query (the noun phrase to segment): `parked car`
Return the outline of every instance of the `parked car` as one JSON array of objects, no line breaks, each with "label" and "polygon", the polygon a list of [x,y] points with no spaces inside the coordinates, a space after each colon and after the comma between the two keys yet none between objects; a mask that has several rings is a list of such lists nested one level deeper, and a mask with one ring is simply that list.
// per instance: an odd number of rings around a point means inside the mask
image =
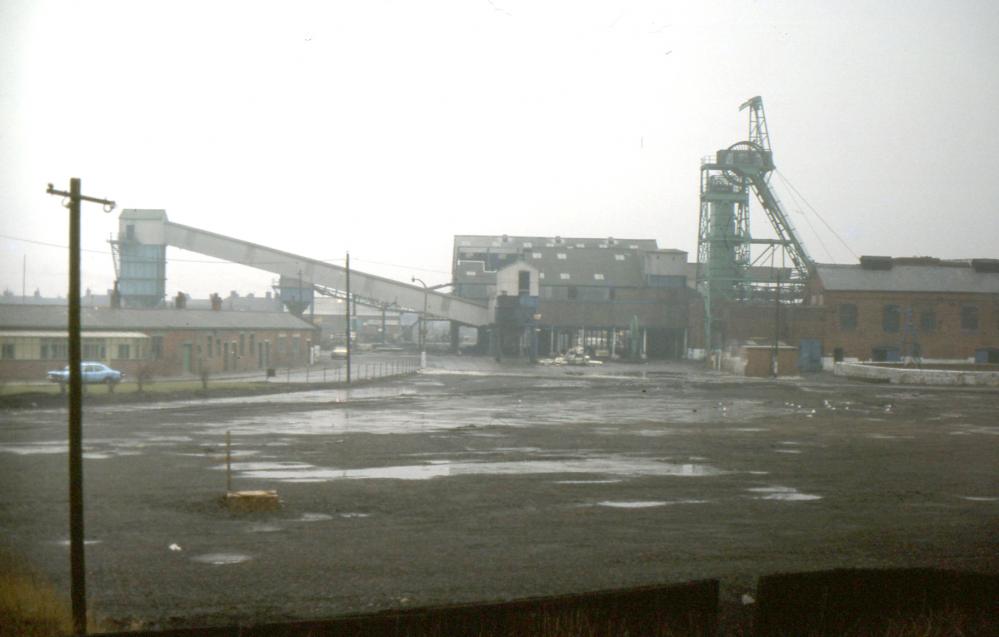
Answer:
[{"label": "parked car", "polygon": [[[124,372],[113,369],[102,363],[86,361],[81,363],[82,377],[83,384],[106,384],[111,387],[122,381]],[[64,369],[49,371],[47,375],[48,380],[59,384],[60,388],[64,390],[70,379],[70,369],[67,365]]]}]

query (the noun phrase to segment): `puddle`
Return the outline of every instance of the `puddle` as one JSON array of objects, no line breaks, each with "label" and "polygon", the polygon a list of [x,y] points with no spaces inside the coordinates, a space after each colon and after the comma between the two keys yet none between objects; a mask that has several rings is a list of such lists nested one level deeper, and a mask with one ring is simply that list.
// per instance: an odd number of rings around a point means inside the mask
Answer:
[{"label": "puddle", "polygon": [[[565,473],[578,473],[599,475],[704,477],[721,475],[728,472],[708,465],[693,463],[676,464],[648,458],[613,456],[609,457],[556,460],[537,460],[502,462],[460,462],[442,461],[432,464],[346,469],[318,467],[304,463],[234,463],[233,469],[241,472],[243,477],[301,483],[330,481],[341,479],[373,479],[424,480],[442,477],[485,475],[519,475]],[[224,465],[215,468],[224,470]]]},{"label": "puddle", "polygon": [[760,487],[747,489],[748,491],[760,494],[755,498],[765,500],[798,501],[810,501],[822,499],[822,496],[801,493],[790,487],[776,486],[774,487]]},{"label": "puddle", "polygon": [[977,426],[968,426],[964,429],[950,432],[951,435],[970,435],[974,434],[985,435],[999,435],[999,427]]},{"label": "puddle", "polygon": [[958,496],[962,499],[969,501],[978,502],[995,502],[999,501],[999,497],[968,496]]},{"label": "puddle", "polygon": [[234,553],[212,553],[196,556],[191,558],[192,561],[214,565],[230,565],[245,562],[251,559],[249,555]]},{"label": "puddle", "polygon": [[351,512],[346,513],[340,513],[338,517],[350,519],[359,518],[366,518],[371,516],[367,513]]},{"label": "puddle", "polygon": [[[89,546],[99,544],[103,542],[100,540],[94,540],[84,540],[84,545]],[[57,544],[65,547],[69,547],[71,543],[69,539],[60,540],[55,542]]]},{"label": "puddle", "polygon": [[283,528],[277,525],[265,524],[255,524],[247,528],[247,532],[256,533],[268,533],[279,532]]},{"label": "puddle", "polygon": [[328,521],[333,519],[333,516],[328,514],[322,513],[304,513],[297,521],[308,522]]},{"label": "puddle", "polygon": [[596,506],[615,508],[635,509],[640,508],[651,508],[658,507],[681,504],[699,504],[710,502],[706,500],[675,500],[673,501],[603,501],[596,503]]},{"label": "puddle", "polygon": [[779,453],[788,454],[792,454],[796,455],[802,453],[802,451],[798,449],[775,449],[774,452]]},{"label": "puddle", "polygon": [[624,481],[620,479],[596,479],[594,480],[562,480],[553,482],[556,484],[580,485],[591,484],[612,484]]},{"label": "puddle", "polygon": [[34,444],[20,445],[0,445],[0,452],[10,453],[23,456],[32,455],[64,454],[68,453],[68,444],[60,442],[43,442]]}]

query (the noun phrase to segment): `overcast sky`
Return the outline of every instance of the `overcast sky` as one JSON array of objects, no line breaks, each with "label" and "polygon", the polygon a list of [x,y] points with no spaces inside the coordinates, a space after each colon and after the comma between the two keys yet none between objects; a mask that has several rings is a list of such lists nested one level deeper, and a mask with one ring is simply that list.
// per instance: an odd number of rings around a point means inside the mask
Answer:
[{"label": "overcast sky", "polygon": [[[999,178],[992,163],[999,132],[999,3],[988,1],[555,2],[504,0],[310,2],[102,1],[0,0],[0,288],[54,295],[66,295],[68,218],[58,199],[44,193],[48,181],[67,190],[69,177],[81,177],[86,194],[114,199],[120,208],[162,208],[176,221],[324,260],[339,261],[349,249],[355,268],[407,281],[415,274],[430,283],[448,281],[453,234],[510,234],[650,238],[696,256],[700,159],[745,137],[748,119],[737,108],[749,96],[763,95],[778,172],[774,182],[813,259],[849,263],[859,254],[999,257]],[[171,248],[167,292],[266,292],[273,276]],[[117,231],[117,214],[84,205],[84,286],[103,293],[115,278],[107,238]],[[846,247],[783,182],[785,178],[850,247]],[[763,215],[754,212],[754,235],[771,236]]]}]

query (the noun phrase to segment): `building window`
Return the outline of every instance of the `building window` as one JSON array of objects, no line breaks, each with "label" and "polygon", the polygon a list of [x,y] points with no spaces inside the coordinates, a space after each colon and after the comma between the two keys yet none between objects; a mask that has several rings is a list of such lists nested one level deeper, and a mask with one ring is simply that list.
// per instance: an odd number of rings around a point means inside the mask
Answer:
[{"label": "building window", "polygon": [[212,336],[206,336],[206,354],[210,359],[213,355],[212,344],[212,340],[213,340]]},{"label": "building window", "polygon": [[472,270],[473,271],[466,271],[465,274],[470,277],[472,277],[476,276],[476,271]]},{"label": "building window", "polygon": [[935,310],[931,308],[932,309],[925,309],[921,310],[919,327],[921,332],[926,333],[937,331],[937,322]]},{"label": "building window", "polygon": [[575,286],[569,286],[567,291],[568,299],[572,300],[576,300],[578,297],[578,288]]},{"label": "building window", "polygon": [[530,294],[530,271],[518,271],[518,295],[525,296]]},{"label": "building window", "polygon": [[117,350],[117,358],[120,360],[126,360],[130,358],[130,346],[127,344],[119,344]]},{"label": "building window", "polygon": [[85,341],[82,344],[82,359],[103,360],[106,358],[106,347],[103,341],[93,341],[89,342]]},{"label": "building window", "polygon": [[608,296],[609,300],[613,300],[612,301],[616,299],[616,289],[612,287],[608,289]]},{"label": "building window", "polygon": [[4,343],[0,349],[0,358],[5,359],[15,359],[15,345],[12,343]]},{"label": "building window", "polygon": [[885,305],[883,311],[883,331],[893,333],[898,332],[901,326],[901,314],[899,306],[895,305]]},{"label": "building window", "polygon": [[240,332],[239,339],[239,355],[242,356],[245,354],[245,334]]},{"label": "building window", "polygon": [[604,274],[600,273],[594,273],[594,279],[597,280],[601,281],[605,279]]},{"label": "building window", "polygon": [[43,339],[41,343],[41,359],[64,360],[68,358],[68,345],[66,341],[62,339]]},{"label": "building window", "polygon": [[[152,336],[150,344],[151,344],[150,351],[151,358],[158,360],[162,358],[163,350],[163,336]],[[209,348],[211,341],[209,338]]]},{"label": "building window", "polygon": [[251,333],[249,336],[249,344],[250,354],[253,355],[256,350],[256,345],[255,334]]},{"label": "building window", "polygon": [[858,315],[857,306],[854,304],[841,304],[839,307],[839,326],[842,331],[854,331],[857,327]]},{"label": "building window", "polygon": [[558,260],[566,260],[567,258],[567,254],[565,253],[557,253],[556,255]]},{"label": "building window", "polygon": [[978,306],[966,305],[961,307],[961,329],[964,331],[977,331],[979,327],[979,313]]},{"label": "building window", "polygon": [[570,278],[570,274],[568,273],[560,273],[560,279],[563,280],[569,280]]},{"label": "building window", "polygon": [[624,261],[626,257],[625,256],[624,254],[615,254],[615,259],[619,261]]}]

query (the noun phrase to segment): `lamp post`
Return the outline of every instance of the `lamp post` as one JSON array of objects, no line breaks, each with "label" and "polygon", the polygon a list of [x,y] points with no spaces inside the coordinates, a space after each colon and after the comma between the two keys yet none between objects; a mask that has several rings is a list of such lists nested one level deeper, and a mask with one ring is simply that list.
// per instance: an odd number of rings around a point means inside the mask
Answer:
[{"label": "lamp post", "polygon": [[424,301],[423,312],[420,319],[419,343],[420,347],[420,364],[421,368],[426,367],[426,322],[428,298],[429,289],[426,283],[421,279],[413,276],[411,282],[418,282],[423,286],[424,292]]}]

